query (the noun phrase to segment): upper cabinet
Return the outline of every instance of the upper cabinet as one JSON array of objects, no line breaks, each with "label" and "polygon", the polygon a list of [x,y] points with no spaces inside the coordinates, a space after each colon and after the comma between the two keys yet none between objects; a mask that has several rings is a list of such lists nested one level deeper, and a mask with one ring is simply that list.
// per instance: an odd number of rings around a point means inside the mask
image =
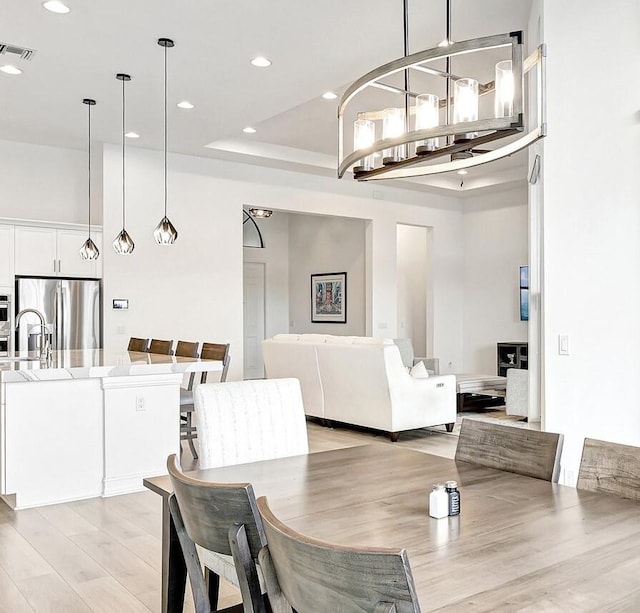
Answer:
[{"label": "upper cabinet", "polygon": [[[86,261],[81,258],[79,251],[87,236],[86,230],[59,229],[42,227],[15,226],[15,274],[34,276],[100,278],[102,273],[102,255],[98,260]],[[92,237],[99,250],[102,250],[102,232],[92,232]]]},{"label": "upper cabinet", "polygon": [[11,225],[0,225],[0,286],[7,288],[13,286],[14,274],[14,227]]}]

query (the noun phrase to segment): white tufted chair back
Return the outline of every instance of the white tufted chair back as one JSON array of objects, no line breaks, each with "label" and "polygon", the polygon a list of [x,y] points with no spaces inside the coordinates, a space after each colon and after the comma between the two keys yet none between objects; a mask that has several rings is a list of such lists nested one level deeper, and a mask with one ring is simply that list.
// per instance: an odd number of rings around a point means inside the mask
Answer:
[{"label": "white tufted chair back", "polygon": [[238,382],[203,384],[195,388],[194,395],[200,451],[199,468],[203,469],[304,454],[308,453],[308,442],[304,409],[299,380],[285,379],[251,380]]}]

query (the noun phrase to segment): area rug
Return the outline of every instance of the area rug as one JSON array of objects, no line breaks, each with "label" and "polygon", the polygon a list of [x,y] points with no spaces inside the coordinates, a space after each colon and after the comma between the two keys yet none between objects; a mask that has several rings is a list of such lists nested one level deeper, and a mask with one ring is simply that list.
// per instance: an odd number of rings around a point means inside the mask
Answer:
[{"label": "area rug", "polygon": [[531,428],[531,425],[526,422],[521,421],[522,418],[518,416],[509,416],[504,409],[493,409],[481,411],[464,411],[457,414],[456,422],[452,432],[446,432],[445,426],[436,426],[425,429],[451,436],[459,436],[462,421],[463,417],[476,420],[502,424],[516,427]]}]

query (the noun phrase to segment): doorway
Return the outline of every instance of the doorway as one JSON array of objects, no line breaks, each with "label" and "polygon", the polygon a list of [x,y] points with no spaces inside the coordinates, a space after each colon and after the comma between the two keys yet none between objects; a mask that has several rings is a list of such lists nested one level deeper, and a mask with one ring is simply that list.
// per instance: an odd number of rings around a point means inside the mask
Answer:
[{"label": "doorway", "polygon": [[264,378],[264,370],[262,354],[262,342],[265,337],[265,263],[244,262],[243,267],[243,283],[244,291],[243,310],[244,332],[244,379],[259,379]]}]

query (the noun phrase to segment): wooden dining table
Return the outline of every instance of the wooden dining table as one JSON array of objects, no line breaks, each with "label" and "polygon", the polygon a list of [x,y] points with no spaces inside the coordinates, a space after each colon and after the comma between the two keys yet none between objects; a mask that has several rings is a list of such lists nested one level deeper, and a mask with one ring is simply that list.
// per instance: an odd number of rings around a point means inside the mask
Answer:
[{"label": "wooden dining table", "polygon": [[[337,543],[355,546],[405,547],[408,553],[422,611],[577,611],[640,611],[640,503],[584,491],[528,477],[384,444],[373,444],[299,456],[191,472],[190,476],[212,482],[252,482],[257,497],[265,495],[275,515],[300,533]],[[166,503],[172,489],[168,476],[145,479],[145,486],[163,496],[163,611],[182,611],[186,572]],[[433,484],[456,479],[461,496],[461,515],[435,520],[428,515],[428,498]]]}]

